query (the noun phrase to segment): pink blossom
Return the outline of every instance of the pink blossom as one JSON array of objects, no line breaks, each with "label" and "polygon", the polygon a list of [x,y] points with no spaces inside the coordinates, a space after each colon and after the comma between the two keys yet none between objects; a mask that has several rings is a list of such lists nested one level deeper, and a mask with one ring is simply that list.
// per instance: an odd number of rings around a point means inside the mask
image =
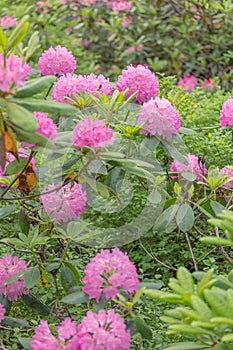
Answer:
[{"label": "pink blossom", "polygon": [[[76,323],[71,321],[70,317],[66,317],[62,322],[60,326],[56,326],[56,330],[58,334],[57,338],[53,335],[52,335],[47,321],[42,320],[35,330],[35,333],[32,338],[33,339],[30,344],[33,350],[58,350],[62,349],[71,350],[81,350],[78,344],[77,333],[77,327]],[[75,342],[76,343],[72,342],[74,346],[70,348],[70,342],[74,340],[72,339],[75,338]]]},{"label": "pink blossom", "polygon": [[130,331],[126,330],[126,326],[123,319],[112,309],[107,311],[101,310],[96,314],[90,311],[87,312],[87,316],[83,318],[78,328],[78,333],[80,337],[80,350],[126,350],[130,349]]},{"label": "pink blossom", "polygon": [[[48,117],[46,113],[38,112],[33,112],[33,113],[36,118],[38,122],[38,128],[36,132],[37,133],[47,138],[51,141],[54,142],[57,136],[57,127],[56,125],[51,118]],[[22,147],[28,147],[30,148],[34,146],[34,144],[31,144],[26,142],[22,142]]]},{"label": "pink blossom", "polygon": [[136,291],[139,282],[135,266],[129,259],[126,253],[121,252],[118,248],[114,248],[111,253],[109,250],[103,250],[99,253],[97,253],[95,257],[90,259],[90,262],[86,266],[85,271],[85,276],[82,281],[84,285],[83,290],[88,295],[90,299],[95,298],[98,303],[102,293],[105,293],[107,299],[115,298],[118,293],[123,290],[127,293],[131,293]]},{"label": "pink blossom", "polygon": [[151,98],[156,96],[158,92],[158,82],[154,73],[149,70],[148,67],[141,65],[137,65],[135,68],[133,65],[129,65],[126,70],[123,70],[121,75],[118,78],[116,85],[116,89],[119,91],[124,91],[129,87],[129,91],[127,97],[131,96],[134,92],[138,91],[138,92],[135,98],[136,101],[141,104],[148,101]]},{"label": "pink blossom", "polygon": [[177,134],[180,128],[180,117],[174,106],[166,99],[163,96],[161,100],[159,97],[155,97],[155,98],[143,104],[140,109],[138,116],[138,123],[144,123],[141,128],[140,133],[148,136],[154,136],[156,135],[161,137],[170,139],[173,135]]},{"label": "pink blossom", "polygon": [[121,12],[119,11],[124,11],[129,12],[131,8],[131,3],[127,1],[121,0],[117,0],[119,1],[113,1],[112,4],[112,10],[116,13]]},{"label": "pink blossom", "polygon": [[11,16],[6,16],[2,18],[1,17],[0,24],[0,25],[2,28],[3,29],[14,27],[18,24],[18,23],[17,19]]},{"label": "pink blossom", "polygon": [[11,283],[7,285],[6,282],[10,277],[16,274],[21,271],[27,270],[27,266],[26,261],[20,259],[16,256],[14,257],[9,254],[7,254],[0,258],[0,294],[2,294],[7,297],[8,301],[17,300],[17,298],[23,294],[27,294],[29,292],[25,289],[24,284],[24,276],[19,276],[17,281]]},{"label": "pink blossom", "polygon": [[222,127],[225,126],[232,126],[233,124],[233,99],[230,97],[223,103],[222,108],[220,112],[220,119],[219,117],[220,124]]},{"label": "pink blossom", "polygon": [[[219,172],[220,174],[224,174],[226,175],[226,179],[225,180],[232,178],[233,178],[233,170],[227,167],[222,168]],[[227,184],[223,185],[228,188],[233,188],[233,180],[229,181]]]},{"label": "pink blossom", "polygon": [[61,76],[58,80],[54,85],[52,93],[52,99],[59,102],[63,102],[70,103],[70,102],[64,98],[67,97],[74,98],[73,93],[79,94],[82,90],[88,93],[92,93],[95,97],[97,91],[100,93],[104,93],[107,95],[112,95],[112,89],[109,80],[102,75],[97,76],[93,73],[89,75],[75,75],[69,74]]},{"label": "pink blossom", "polygon": [[93,148],[99,147],[103,147],[114,143],[113,137],[113,133],[111,128],[107,128],[104,126],[104,122],[96,118],[92,119],[90,116],[85,119],[78,122],[75,128],[71,137],[73,144],[81,149],[85,146]]},{"label": "pink blossom", "polygon": [[87,39],[83,39],[82,42],[82,46],[84,47],[88,47],[89,43],[89,40]]},{"label": "pink blossom", "polygon": [[43,75],[57,75],[61,76],[61,75],[69,73],[73,73],[76,68],[76,62],[74,57],[72,53],[65,48],[58,45],[55,50],[51,47],[47,50],[43,52],[41,57],[39,58],[38,65],[38,69],[40,74]]},{"label": "pink blossom", "polygon": [[180,78],[178,82],[178,86],[188,91],[188,92],[192,92],[196,86],[197,85],[197,81],[196,77],[189,74],[186,74],[186,75]]},{"label": "pink blossom", "polygon": [[6,311],[2,304],[0,302],[0,324],[1,322],[4,318],[4,315]]},{"label": "pink blossom", "polygon": [[38,1],[36,4],[36,11],[39,13],[45,13],[49,12],[49,11],[52,7],[51,3],[48,1]]},{"label": "pink blossom", "polygon": [[197,181],[201,181],[203,180],[201,176],[202,175],[206,174],[207,171],[204,165],[200,162],[198,157],[195,155],[189,154],[185,157],[188,163],[187,165],[185,164],[183,164],[177,160],[174,160],[172,163],[170,171],[175,172],[180,174],[183,172],[187,172],[192,173],[196,175],[196,179]]},{"label": "pink blossom", "polygon": [[6,92],[7,93],[11,92],[11,90],[14,86],[15,85],[19,88],[25,85],[25,82],[28,77],[30,73],[31,67],[27,64],[22,62],[22,59],[17,57],[13,54],[12,54],[6,59],[5,66],[4,63],[4,58],[3,54],[0,54],[0,91]]},{"label": "pink blossom", "polygon": [[217,89],[218,85],[215,83],[214,83],[212,79],[204,79],[201,84],[201,87],[207,90],[212,90]]},{"label": "pink blossom", "polygon": [[[86,192],[82,192],[82,185],[75,183],[72,188],[70,183],[59,189],[56,190],[57,186],[53,184],[49,185],[47,190],[45,187],[40,197],[40,201],[41,201],[43,205],[43,209],[47,214],[51,216],[51,218],[60,223],[65,223],[71,219],[79,219],[81,214],[85,210],[86,202]],[[44,193],[44,192],[54,191],[49,193]]]},{"label": "pink blossom", "polygon": [[132,17],[128,16],[126,16],[122,18],[122,26],[125,28],[127,28],[130,24],[132,20]]}]

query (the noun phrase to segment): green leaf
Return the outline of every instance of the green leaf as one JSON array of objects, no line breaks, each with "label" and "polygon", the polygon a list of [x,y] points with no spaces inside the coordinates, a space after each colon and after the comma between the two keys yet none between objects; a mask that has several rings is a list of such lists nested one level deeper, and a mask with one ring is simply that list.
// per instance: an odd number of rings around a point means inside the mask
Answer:
[{"label": "green leaf", "polygon": [[28,82],[24,87],[18,90],[15,96],[18,97],[23,97],[23,98],[32,96],[37,94],[45,90],[45,89],[49,89],[50,87],[57,79],[55,76],[46,76],[42,77],[30,80]]},{"label": "green leaf", "polygon": [[19,172],[25,167],[28,162],[28,159],[26,158],[19,158],[19,162],[18,160],[14,160],[13,162],[9,163],[9,164],[6,168],[6,172],[5,172],[7,176],[13,175]]},{"label": "green leaf", "polygon": [[206,289],[204,292],[204,295],[206,300],[215,314],[217,315],[215,316],[220,316],[228,318],[231,318],[233,314],[233,305],[232,308],[228,304],[220,294],[218,294],[216,290],[210,290]]},{"label": "green leaf", "polygon": [[27,217],[23,208],[21,208],[19,214],[19,223],[20,229],[21,229],[23,233],[27,235],[29,231],[30,227],[30,225]]},{"label": "green leaf", "polygon": [[171,156],[173,159],[177,160],[183,164],[187,165],[187,160],[184,155],[180,153],[178,149],[172,144],[166,140],[161,140],[161,144],[162,143],[164,147]]},{"label": "green leaf", "polygon": [[38,128],[38,122],[34,115],[26,109],[19,105],[15,103],[10,103],[8,102],[6,103],[7,119],[11,126],[14,131],[14,126],[15,126],[27,132],[35,132]]},{"label": "green leaf", "polygon": [[187,203],[183,203],[179,208],[176,215],[176,222],[179,228],[182,232],[187,232],[191,229],[194,224],[194,213],[191,207]]},{"label": "green leaf", "polygon": [[194,350],[205,349],[206,347],[207,346],[203,344],[199,344],[195,342],[179,342],[177,343],[164,348],[164,350]]},{"label": "green leaf", "polygon": [[60,103],[56,101],[46,100],[33,99],[27,98],[23,99],[16,99],[15,97],[14,101],[19,105],[30,111],[44,112],[51,113],[56,113],[60,115],[72,115],[76,113],[77,112],[76,108],[70,105],[64,103]]},{"label": "green leaf", "polygon": [[32,338],[28,338],[18,337],[18,339],[20,343],[24,348],[28,350],[32,350],[32,346],[31,348],[30,344],[32,340]]},{"label": "green leaf", "polygon": [[22,41],[28,30],[29,25],[28,21],[29,17],[27,14],[26,17],[25,15],[14,29],[11,34],[8,40],[8,44],[7,47],[9,51],[16,46]]},{"label": "green leaf", "polygon": [[150,340],[152,337],[152,332],[148,326],[145,322],[145,321],[137,317],[135,319],[136,330],[141,334],[143,338]]},{"label": "green leaf", "polygon": [[189,334],[198,335],[204,334],[205,335],[213,335],[213,333],[212,332],[207,330],[208,329],[203,329],[199,327],[195,327],[190,325],[180,324],[169,325],[169,332],[168,330],[167,334],[176,334],[182,332],[180,333],[185,333]]},{"label": "green leaf", "polygon": [[26,52],[26,61],[28,61],[28,60],[33,54],[40,46],[40,39],[38,31],[35,31],[31,36],[28,42],[28,46]]},{"label": "green leaf", "polygon": [[212,316],[213,318],[213,314],[208,305],[199,297],[195,295],[192,295],[191,298],[191,304],[194,310],[196,310],[199,314],[204,320],[209,321]]},{"label": "green leaf", "polygon": [[201,237],[200,240],[201,242],[213,245],[224,246],[232,246],[233,248],[233,241],[228,240],[223,238],[213,237]]},{"label": "green leaf", "polygon": [[45,316],[50,314],[51,310],[48,306],[39,301],[36,297],[31,294],[23,294],[22,297],[23,302],[31,309],[35,312],[40,315],[45,315]]},{"label": "green leaf", "polygon": [[0,28],[0,47],[4,48],[4,46],[6,46],[8,42],[8,40],[6,36],[3,32],[2,28]]},{"label": "green leaf", "polygon": [[3,305],[7,312],[8,313],[9,313],[11,308],[12,302],[13,301],[9,301],[6,296],[5,296],[1,294],[0,295],[0,304],[2,304]]},{"label": "green leaf", "polygon": [[158,146],[160,142],[160,140],[155,137],[145,137],[142,142],[140,146],[140,154],[145,157],[152,153]]},{"label": "green leaf", "polygon": [[143,281],[139,283],[138,287],[139,289],[142,288],[159,290],[163,287],[163,283],[161,282]]},{"label": "green leaf", "polygon": [[40,277],[40,272],[39,268],[35,266],[27,269],[24,274],[24,283],[25,287],[29,289],[33,287],[38,281]]},{"label": "green leaf", "polygon": [[3,206],[0,210],[0,219],[2,219],[7,216],[8,216],[14,212],[16,210],[17,206],[12,204],[13,205],[8,205],[4,207]]},{"label": "green leaf", "polygon": [[67,295],[62,298],[62,302],[69,304],[73,304],[80,305],[83,303],[89,302],[88,301],[89,299],[87,295],[83,292],[79,290],[71,293]]},{"label": "green leaf", "polygon": [[212,200],[210,200],[210,202],[211,208],[212,208],[216,215],[222,212],[225,208],[224,206],[217,202]]},{"label": "green leaf", "polygon": [[194,292],[194,281],[192,276],[190,272],[184,267],[180,267],[177,272],[177,278],[179,283],[184,290],[184,291],[192,293]]},{"label": "green leaf", "polygon": [[26,327],[28,326],[28,322],[25,320],[23,320],[16,318],[5,316],[3,321],[2,322],[3,325],[13,327],[11,328]]},{"label": "green leaf", "polygon": [[[75,268],[73,265],[69,264],[68,266],[67,264],[61,268],[61,282],[64,290],[67,292],[74,287],[77,286],[80,279],[80,276],[78,275],[79,278],[77,280],[77,274],[74,273],[75,269]],[[70,267],[72,266],[72,268]]]},{"label": "green leaf", "polygon": [[14,131],[17,137],[17,140],[20,141],[25,141],[29,143],[37,145],[43,147],[47,147],[52,145],[52,143],[45,137],[37,133],[28,132],[16,127],[14,127]]}]

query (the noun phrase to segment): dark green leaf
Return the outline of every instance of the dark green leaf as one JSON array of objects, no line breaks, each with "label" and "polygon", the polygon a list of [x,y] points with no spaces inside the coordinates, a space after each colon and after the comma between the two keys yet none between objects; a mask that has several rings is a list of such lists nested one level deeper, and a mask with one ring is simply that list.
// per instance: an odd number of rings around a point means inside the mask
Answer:
[{"label": "dark green leaf", "polygon": [[89,299],[87,295],[84,292],[80,291],[76,291],[69,294],[62,298],[62,302],[69,304],[75,304],[79,305],[83,303],[86,303]]},{"label": "dark green leaf", "polygon": [[19,224],[21,229],[23,233],[27,235],[29,231],[30,227],[30,225],[27,217],[23,208],[21,208],[19,214]]},{"label": "dark green leaf", "polygon": [[13,327],[11,328],[26,327],[28,326],[28,322],[25,320],[23,320],[16,318],[5,316],[3,321],[2,322],[3,325]]},{"label": "dark green leaf", "polygon": [[24,294],[23,296],[22,294],[22,299],[25,304],[31,309],[35,312],[40,315],[49,315],[51,311],[49,307],[38,300],[37,298],[30,294]]},{"label": "dark green leaf", "polygon": [[28,81],[27,85],[17,91],[16,96],[17,97],[29,97],[39,93],[45,90],[46,89],[50,88],[50,86],[58,79],[54,76],[46,76],[42,77],[34,79]]},{"label": "dark green leaf", "polygon": [[12,204],[13,205],[8,205],[0,209],[0,219],[2,219],[7,216],[14,212],[16,210],[17,206]]},{"label": "dark green leaf", "polygon": [[9,163],[9,164],[6,168],[6,175],[11,176],[9,175],[13,175],[21,171],[26,165],[28,161],[28,159],[26,158],[19,158],[19,162],[18,160],[14,160],[13,162]]},{"label": "dark green leaf", "polygon": [[145,321],[137,317],[135,319],[135,323],[137,331],[141,334],[143,338],[150,340],[152,337],[152,332],[145,322]]},{"label": "dark green leaf", "polygon": [[179,228],[182,232],[187,232],[191,229],[194,224],[194,213],[191,207],[187,203],[183,203],[179,208],[176,215],[176,222]]},{"label": "dark green leaf", "polygon": [[20,343],[24,348],[28,350],[32,350],[32,346],[31,348],[30,344],[32,340],[32,338],[28,338],[18,337],[18,339]]},{"label": "dark green leaf", "polygon": [[35,132],[38,128],[38,122],[34,115],[27,109],[26,109],[18,104],[14,103],[12,103],[6,102],[7,119],[11,126],[14,131],[14,126],[15,126],[27,132]]},{"label": "dark green leaf", "polygon": [[33,287],[38,281],[40,277],[40,271],[38,267],[31,267],[26,270],[24,276],[24,281],[25,287],[29,289]]},{"label": "dark green leaf", "polygon": [[30,111],[44,112],[53,113],[57,113],[61,115],[71,115],[76,113],[78,111],[72,106],[67,104],[49,100],[44,100],[25,98],[26,99],[21,98],[23,99],[14,99],[15,102],[19,105]]}]

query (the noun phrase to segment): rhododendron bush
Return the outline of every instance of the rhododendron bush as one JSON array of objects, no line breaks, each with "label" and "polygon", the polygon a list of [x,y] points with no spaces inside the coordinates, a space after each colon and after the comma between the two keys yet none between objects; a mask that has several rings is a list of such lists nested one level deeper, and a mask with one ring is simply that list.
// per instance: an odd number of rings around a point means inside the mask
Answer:
[{"label": "rhododendron bush", "polygon": [[[177,79],[156,73],[144,62],[128,64],[116,74],[115,79],[110,79],[110,75],[99,71],[83,73],[79,69],[77,53],[63,46],[49,44],[38,54],[40,31],[31,33],[29,15],[22,18],[2,17],[0,35],[0,217],[2,224],[0,234],[0,331],[5,332],[0,344],[4,349],[6,333],[17,331],[17,347],[29,349],[77,349],[122,350],[138,348],[134,339],[144,339],[149,349],[154,340],[150,326],[156,321],[144,313],[149,298],[185,305],[163,320],[177,325],[170,328],[174,333],[201,334],[197,346],[183,342],[182,349],[220,349],[225,341],[231,345],[232,318],[218,307],[220,298],[225,310],[232,299],[232,274],[222,278],[223,287],[218,285],[211,269],[204,275],[200,270],[207,268],[201,263],[205,258],[196,259],[193,234],[194,229],[198,240],[201,234],[200,223],[208,225],[207,218],[211,218],[215,226],[216,240],[206,239],[207,243],[220,245],[222,256],[232,265],[232,258],[225,246],[233,245],[229,225],[214,221],[223,209],[232,209],[233,168],[224,155],[216,165],[195,146],[200,130],[198,118],[206,119],[207,126],[201,127],[202,137],[219,130],[227,141],[233,122],[232,98],[217,85],[215,80],[198,78],[189,73]],[[149,233],[151,241],[160,236],[169,237],[175,242],[181,236],[186,245],[184,256],[194,274],[183,267],[179,256],[171,263],[159,259],[144,247],[142,241]],[[161,275],[157,278],[154,269],[147,279],[139,262],[134,262],[131,255],[135,242],[139,242],[147,254],[170,273],[177,271],[177,280],[172,277],[169,286],[176,294],[160,291],[164,283]],[[87,6],[96,6],[96,11],[103,10],[126,16],[135,4],[131,1],[68,1],[61,1],[59,7],[74,14]],[[36,3],[36,12],[42,17],[53,10],[53,3],[48,0]],[[213,117],[207,108],[200,117],[201,104],[211,99],[216,103]],[[228,230],[227,239],[221,238],[217,227]],[[80,254],[83,248],[88,252],[88,259]],[[228,337],[222,336],[222,324],[225,328]],[[208,311],[208,316],[201,314],[201,307]],[[189,128],[189,115],[195,120]],[[195,288],[193,276],[199,281]],[[138,206],[136,196],[142,197]],[[162,251],[166,245],[161,241]]]}]

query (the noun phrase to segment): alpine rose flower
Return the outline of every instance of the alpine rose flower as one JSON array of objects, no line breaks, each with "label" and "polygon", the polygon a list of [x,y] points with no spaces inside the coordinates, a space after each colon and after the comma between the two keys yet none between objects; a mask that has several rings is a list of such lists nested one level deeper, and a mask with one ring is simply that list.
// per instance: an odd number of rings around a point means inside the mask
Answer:
[{"label": "alpine rose flower", "polygon": [[27,64],[22,62],[21,58],[16,57],[13,53],[6,60],[6,64],[4,67],[4,58],[3,54],[0,54],[0,91],[6,92],[7,93],[11,92],[12,87],[15,85],[19,88],[25,85],[25,82],[28,77],[30,73],[31,67]]},{"label": "alpine rose flower", "polygon": [[136,101],[141,104],[149,100],[157,95],[158,91],[158,82],[154,73],[148,69],[148,67],[139,64],[135,67],[131,65],[127,66],[127,69],[122,71],[122,74],[118,78],[116,85],[116,89],[121,92],[129,88],[128,95],[127,93],[127,98],[131,96],[134,92],[139,91],[135,97]]},{"label": "alpine rose flower", "polygon": [[86,202],[86,192],[82,192],[82,185],[75,183],[71,188],[71,183],[69,183],[56,191],[57,186],[53,184],[49,185],[48,189],[44,188],[44,192],[55,190],[50,193],[42,193],[40,197],[40,201],[42,202],[43,206],[43,210],[55,220],[60,223],[65,223],[71,219],[79,219],[81,214],[85,210]]},{"label": "alpine rose flower", "polygon": [[103,147],[112,144],[114,142],[112,129],[104,127],[104,122],[96,118],[92,119],[90,116],[85,119],[78,122],[75,128],[71,137],[73,144],[81,149],[85,146],[92,147],[90,148]]},{"label": "alpine rose flower", "polygon": [[92,93],[95,97],[97,91],[100,93],[104,93],[107,95],[112,95],[112,89],[109,80],[102,75],[97,76],[93,73],[89,75],[81,75],[69,74],[61,76],[58,80],[54,85],[52,93],[52,99],[61,102],[65,102],[69,104],[71,103],[64,98],[67,97],[74,98],[73,93],[79,94],[82,90],[88,93]]},{"label": "alpine rose flower", "polygon": [[51,332],[47,321],[41,320],[40,324],[36,327],[35,332],[32,338],[33,339],[30,344],[33,350],[58,350],[62,349],[79,350],[78,343],[74,348],[69,347],[69,342],[76,336],[77,332],[77,328],[76,323],[71,321],[70,317],[66,317],[62,322],[60,326],[56,326],[56,330],[58,334],[58,338],[51,334]]},{"label": "alpine rose flower", "polygon": [[178,80],[178,86],[188,91],[188,92],[192,92],[196,86],[197,85],[197,81],[196,77],[191,75],[192,74],[186,74]]},{"label": "alpine rose flower", "polygon": [[80,337],[80,350],[85,350],[89,349],[94,350],[126,350],[130,349],[130,331],[126,330],[126,326],[123,319],[112,309],[107,311],[101,310],[96,314],[90,311],[87,312],[87,316],[83,318],[78,328],[78,334]]},{"label": "alpine rose flower", "polygon": [[214,83],[212,79],[204,79],[201,84],[201,87],[205,89],[210,91],[213,90],[217,89],[218,87],[217,83]]},{"label": "alpine rose flower", "polygon": [[[56,125],[51,118],[48,117],[46,113],[40,112],[33,112],[33,113],[36,118],[38,122],[38,128],[36,132],[41,135],[46,137],[47,138],[51,141],[54,142],[57,136],[57,127]],[[31,144],[26,142],[22,142],[22,146],[24,147],[28,147],[30,148],[34,146],[34,144]]]},{"label": "alpine rose flower", "polygon": [[225,126],[232,126],[233,124],[233,99],[230,97],[223,103],[222,108],[220,112],[220,119],[219,117],[220,124],[222,127]]},{"label": "alpine rose flower", "polygon": [[1,322],[4,318],[5,311],[6,311],[2,304],[0,302],[0,324]]},{"label": "alpine rose flower", "polygon": [[139,282],[135,265],[130,261],[126,253],[121,252],[118,248],[114,248],[111,253],[109,250],[103,250],[99,253],[97,253],[95,257],[90,259],[90,262],[86,266],[85,271],[85,276],[82,281],[84,285],[83,290],[88,295],[90,299],[95,298],[98,303],[102,293],[105,293],[107,299],[115,298],[117,294],[119,294],[122,289],[127,293],[132,293],[136,291]]},{"label": "alpine rose flower", "polygon": [[16,256],[14,257],[9,254],[7,254],[0,258],[0,294],[2,294],[7,297],[9,301],[17,300],[19,296],[23,294],[27,294],[28,293],[24,285],[24,276],[19,277],[18,280],[7,285],[6,286],[6,281],[12,276],[19,272],[27,269],[27,265],[25,261],[20,259]]},{"label": "alpine rose flower", "polygon": [[55,50],[51,47],[47,50],[43,52],[41,57],[39,58],[38,65],[38,69],[40,74],[43,75],[57,75],[61,76],[61,75],[69,73],[73,73],[76,68],[76,62],[74,57],[72,53],[65,48],[58,45]]},{"label": "alpine rose flower", "polygon": [[[225,180],[232,178],[233,178],[233,170],[227,167],[222,168],[219,172],[224,174],[228,177]],[[231,181],[224,185],[224,186],[229,188],[233,188],[233,180],[231,180]]]},{"label": "alpine rose flower", "polygon": [[184,172],[188,172],[192,173],[196,175],[196,180],[201,181],[202,179],[201,175],[203,175],[207,172],[205,167],[203,163],[203,166],[196,155],[188,154],[186,157],[188,163],[187,165],[185,164],[180,163],[178,160],[174,160],[172,163],[170,171],[180,173]]},{"label": "alpine rose flower", "polygon": [[17,19],[11,16],[6,16],[2,18],[1,17],[0,24],[0,25],[2,28],[3,29],[15,27],[18,23]]},{"label": "alpine rose flower", "polygon": [[174,106],[166,99],[163,96],[161,100],[159,97],[155,97],[155,98],[143,104],[140,109],[138,116],[138,123],[144,122],[144,124],[141,128],[140,133],[149,136],[159,136],[165,139],[165,138],[170,139],[173,135],[177,134],[180,128],[180,117]]}]

